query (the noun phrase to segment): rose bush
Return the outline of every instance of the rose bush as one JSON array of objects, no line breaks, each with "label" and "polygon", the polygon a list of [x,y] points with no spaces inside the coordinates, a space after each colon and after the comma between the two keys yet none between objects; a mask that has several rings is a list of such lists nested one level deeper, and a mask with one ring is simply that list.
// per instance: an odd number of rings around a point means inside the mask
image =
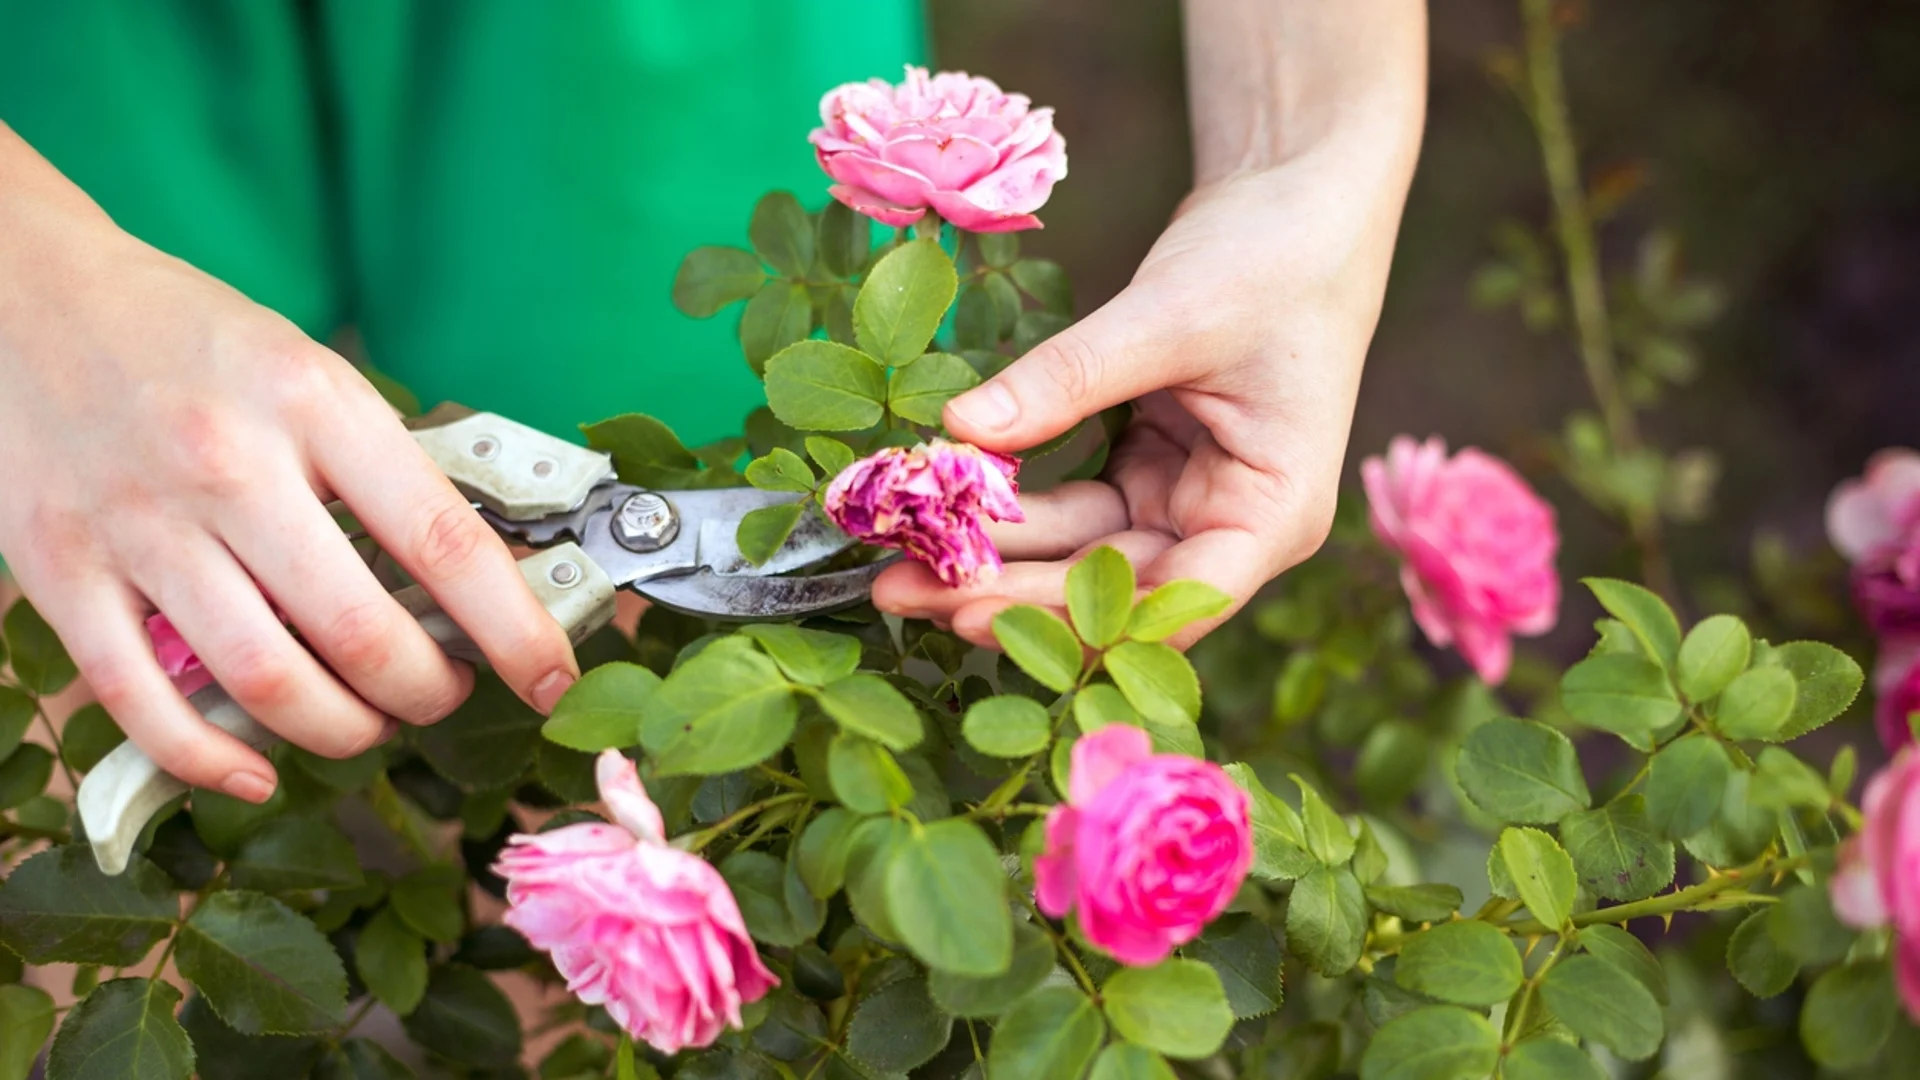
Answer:
[{"label": "rose bush", "polygon": [[[1912,992],[1914,759],[1907,750],[1854,807],[1855,752],[1797,741],[1849,713],[1865,676],[1846,652],[1781,632],[1765,611],[1682,619],[1661,530],[1687,519],[1695,473],[1640,439],[1613,354],[1590,220],[1556,175],[1555,234],[1578,239],[1547,283],[1538,264],[1490,267],[1496,280],[1584,296],[1578,330],[1597,399],[1536,462],[1619,527],[1619,556],[1658,588],[1596,576],[1569,602],[1598,604],[1592,648],[1569,666],[1511,637],[1545,632],[1562,602],[1554,512],[1513,466],[1490,454],[1401,438],[1362,468],[1367,504],[1344,507],[1325,549],[1186,655],[1166,643],[1232,601],[1195,581],[1142,589],[1118,550],[1086,551],[1067,574],[1065,612],[1015,605],[996,616],[997,659],[929,623],[856,610],[790,624],[712,625],[662,609],[582,645],[583,676],[544,720],[486,673],[453,716],[342,762],[278,746],[279,791],[262,807],[203,790],[158,815],[125,876],[102,876],[52,773],[86,774],[120,738],[98,706],[23,738],[75,668],[30,605],[7,611],[0,653],[0,1080],[26,1078],[43,1050],[46,1077],[501,1077],[813,1080],[1357,1076],[1367,1080],[1734,1074],[1741,1031],[1774,1064],[1899,1076],[1920,1070],[1920,1035],[1898,1014],[1896,983]],[[630,413],[583,428],[628,482],[670,489],[748,484],[802,496],[741,523],[741,551],[762,559],[813,512],[964,582],[998,565],[986,524],[1019,515],[1014,476],[1077,477],[1102,468],[1109,428],[1100,420],[1010,460],[941,441],[942,405],[1065,325],[1072,308],[1062,269],[1019,248],[1065,159],[1048,113],[969,76],[910,73],[906,86],[858,85],[829,94],[816,149],[837,190],[821,211],[776,192],[752,211],[749,248],[700,248],[680,267],[673,298],[694,318],[740,305],[739,344],[767,393],[738,438],[687,448],[655,419]],[[1859,494],[1838,498],[1836,539],[1867,575],[1901,581],[1911,505],[1879,464]],[[1553,153],[1571,155],[1550,5],[1529,0],[1528,114]],[[1888,605],[1866,611],[1888,640],[1883,708],[1905,709]],[[518,1011],[497,981],[508,974],[544,994]],[[182,678],[193,663],[156,623],[155,644]],[[1771,1032],[1798,1012],[1797,1043]]]}]

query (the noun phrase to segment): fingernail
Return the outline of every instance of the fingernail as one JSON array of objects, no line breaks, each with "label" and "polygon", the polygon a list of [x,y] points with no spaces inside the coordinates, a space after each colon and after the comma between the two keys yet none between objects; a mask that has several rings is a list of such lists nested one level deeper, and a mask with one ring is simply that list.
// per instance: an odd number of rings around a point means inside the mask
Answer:
[{"label": "fingernail", "polygon": [[532,702],[536,709],[544,714],[550,714],[557,703],[567,690],[577,679],[574,675],[564,670],[556,670],[545,676],[535,683],[531,691]]},{"label": "fingernail", "polygon": [[229,775],[222,784],[222,789],[228,794],[250,803],[259,804],[263,803],[271,797],[275,788],[274,781],[257,773],[244,771],[238,771]]},{"label": "fingernail", "polygon": [[986,430],[1002,430],[1012,425],[1018,416],[1018,405],[1012,393],[998,381],[993,381],[953,400],[948,406],[966,424]]}]

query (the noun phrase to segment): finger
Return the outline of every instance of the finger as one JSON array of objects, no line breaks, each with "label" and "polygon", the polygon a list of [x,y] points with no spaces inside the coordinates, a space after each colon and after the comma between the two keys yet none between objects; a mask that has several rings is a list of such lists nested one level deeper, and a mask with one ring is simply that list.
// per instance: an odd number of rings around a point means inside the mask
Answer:
[{"label": "finger", "polygon": [[1181,347],[1178,326],[1142,287],[1127,290],[1087,318],[1054,335],[984,384],[948,402],[944,415],[946,428],[957,437],[997,451],[1010,452],[1034,446],[1102,409],[1184,381],[1194,372],[1201,350]]},{"label": "finger", "polygon": [[945,586],[925,565],[908,561],[889,568],[874,582],[873,601],[882,611],[908,618],[952,620],[961,609],[981,599],[997,599],[1009,602],[1059,606],[1064,603],[1066,574],[1079,555],[1097,545],[1112,545],[1137,566],[1147,564],[1174,542],[1170,536],[1136,530],[1099,537],[1076,550],[1073,558],[1056,561],[1009,562],[993,580],[960,587]]},{"label": "finger", "polygon": [[529,589],[505,543],[487,526],[401,426],[382,410],[365,409],[342,421],[322,444],[309,448],[326,484],[351,507],[370,533],[473,640],[501,678],[532,706],[546,714],[580,674],[567,635]]},{"label": "finger", "polygon": [[[968,602],[956,610],[951,625],[951,632],[977,647],[998,651],[1000,647],[993,631],[993,619],[1003,611],[1018,604],[1014,600],[1002,597],[993,597]],[[1064,606],[1041,605],[1057,617],[1066,620],[1069,616]]]},{"label": "finger", "polygon": [[222,539],[301,631],[303,638],[358,695],[384,713],[415,724],[433,723],[449,714],[471,692],[472,670],[451,660],[376,579],[324,507],[303,488],[289,485],[271,490],[265,506],[255,505],[222,528]]},{"label": "finger", "polygon": [[195,787],[221,791],[252,803],[265,802],[277,786],[277,773],[265,757],[203,719],[159,667],[144,627],[144,611],[140,599],[124,586],[103,578],[34,589],[35,605],[65,644],[90,690],[134,744],[166,772]]},{"label": "finger", "polygon": [[292,638],[254,582],[223,547],[203,534],[197,538],[171,538],[164,555],[150,552],[138,560],[134,582],[168,618],[220,686],[252,717],[287,739],[319,755],[343,759],[358,754],[382,739],[387,720],[349,691]]},{"label": "finger", "polygon": [[1023,523],[988,523],[987,532],[1004,559],[1049,559],[1065,557],[1096,538],[1126,530],[1129,523],[1126,503],[1112,485],[1096,481],[1075,481],[1043,493],[1022,495],[1019,502],[1026,519]]}]

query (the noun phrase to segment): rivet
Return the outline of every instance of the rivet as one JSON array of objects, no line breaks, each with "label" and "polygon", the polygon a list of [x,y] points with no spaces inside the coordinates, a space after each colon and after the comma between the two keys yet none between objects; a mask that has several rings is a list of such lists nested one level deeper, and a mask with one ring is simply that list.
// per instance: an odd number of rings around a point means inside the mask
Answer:
[{"label": "rivet", "polygon": [[552,459],[540,459],[533,464],[532,469],[533,474],[536,478],[545,479],[551,477],[555,471],[556,465]]},{"label": "rivet", "polygon": [[550,581],[557,586],[564,588],[571,587],[581,579],[581,573],[579,567],[573,562],[564,561],[556,564],[550,569],[549,574]]},{"label": "rivet", "polygon": [[499,450],[499,442],[491,436],[482,436],[474,441],[470,448],[471,454],[476,458],[482,460],[489,460],[496,456]]}]

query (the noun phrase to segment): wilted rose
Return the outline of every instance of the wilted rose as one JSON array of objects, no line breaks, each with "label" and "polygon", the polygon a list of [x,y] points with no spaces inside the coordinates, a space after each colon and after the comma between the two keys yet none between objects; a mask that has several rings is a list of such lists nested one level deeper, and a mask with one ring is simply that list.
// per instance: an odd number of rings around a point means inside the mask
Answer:
[{"label": "wilted rose", "polygon": [[984,527],[987,521],[1019,522],[1025,520],[1017,500],[1017,460],[968,445],[936,439],[911,449],[886,448],[845,468],[829,486],[821,503],[829,517],[849,534],[869,544],[897,548],[930,567],[945,584],[957,586],[991,578],[1003,564]]},{"label": "wilted rose", "polygon": [[1448,457],[1444,441],[1436,437],[1420,443],[1401,435],[1391,441],[1386,458],[1370,457],[1361,465],[1373,532],[1402,559],[1401,580],[1417,623],[1434,646],[1454,646],[1488,685],[1504,681],[1511,661],[1511,634],[1538,635],[1553,627],[1561,587],[1554,564],[1559,541],[1553,510],[1503,461],[1470,447]]},{"label": "wilted rose", "polygon": [[579,823],[536,835],[514,835],[493,869],[506,880],[509,909],[503,920],[550,956],[570,989],[588,1005],[602,1005],[621,1027],[665,1054],[712,1044],[728,1026],[741,1026],[740,1005],[758,1000],[779,982],[760,962],[730,889],[715,868],[699,856],[666,845],[662,816],[640,784],[634,764],[615,750],[606,750],[598,758],[596,773],[600,791],[617,824]]},{"label": "wilted rose", "polygon": [[1046,202],[1054,184],[1068,173],[1063,138],[1053,129],[1051,108],[1033,109],[1025,95],[1004,93],[993,81],[957,72],[930,73],[909,65],[904,82],[895,87],[880,79],[842,85],[827,93],[821,103],[822,125],[809,136],[822,167],[835,182],[830,193],[844,204],[887,225],[901,228],[920,219],[929,208],[961,229],[977,232],[1013,231],[1041,227],[1034,213]]},{"label": "wilted rose", "polygon": [[1073,745],[1069,803],[1053,808],[1046,821],[1046,851],[1035,860],[1036,898],[1041,910],[1058,919],[1074,911],[1086,939],[1125,965],[1156,965],[1180,945],[1192,940],[1229,905],[1251,867],[1253,857],[1249,799],[1216,764],[1179,755],[1154,755],[1145,731],[1118,723],[1083,737]]},{"label": "wilted rose", "polygon": [[1911,1016],[1920,1021],[1920,757],[1914,749],[1905,749],[1868,783],[1862,805],[1864,828],[1841,847],[1830,887],[1835,912],[1844,923],[1859,929],[1876,929],[1890,924],[1894,931],[1892,954],[1897,986]]}]

